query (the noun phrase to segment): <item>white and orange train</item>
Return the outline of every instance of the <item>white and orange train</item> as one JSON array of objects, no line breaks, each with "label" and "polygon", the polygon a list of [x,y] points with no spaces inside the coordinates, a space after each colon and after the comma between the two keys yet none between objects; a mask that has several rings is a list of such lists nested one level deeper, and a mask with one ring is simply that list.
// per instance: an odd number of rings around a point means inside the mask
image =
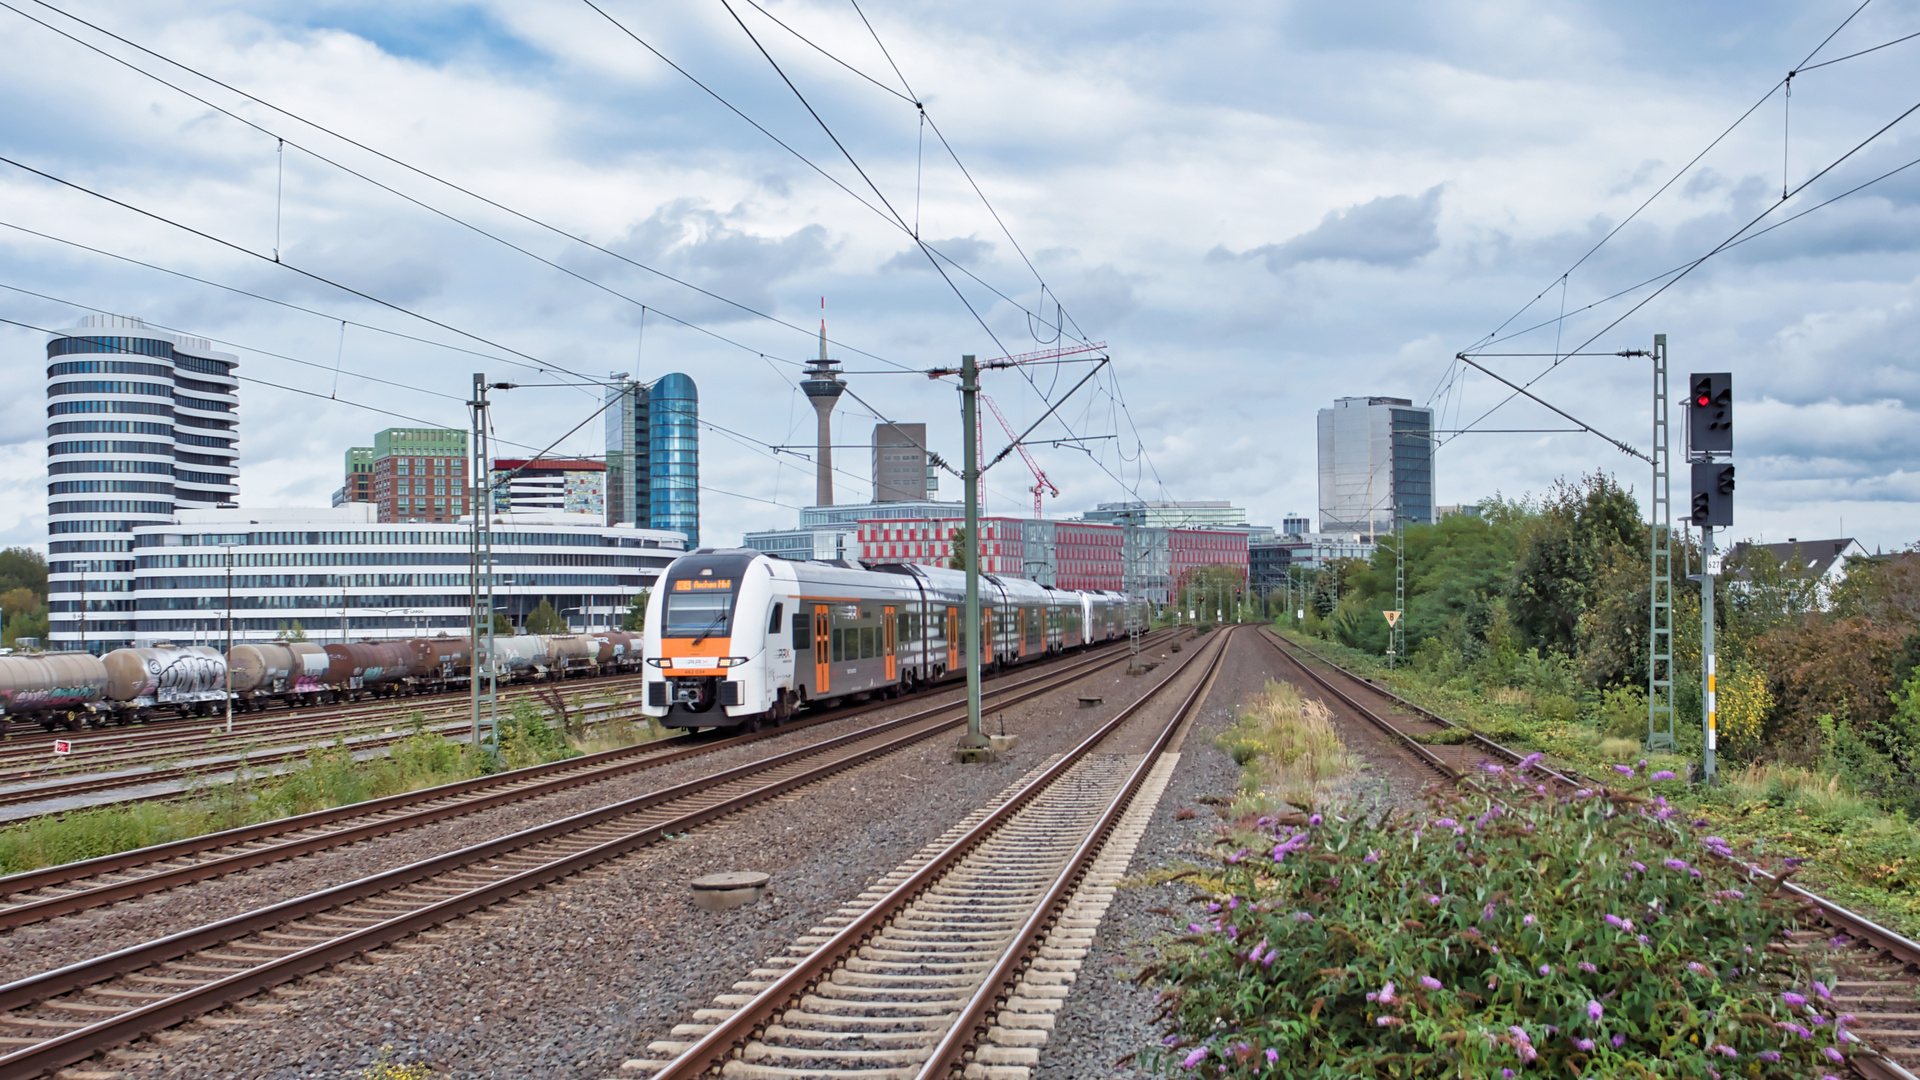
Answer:
[{"label": "white and orange train", "polygon": [[[703,549],[678,558],[663,571],[649,601],[644,632],[646,714],[673,728],[742,727],[750,730],[784,721],[806,704],[900,693],[964,673],[965,572],[908,564],[861,564],[784,560],[750,549]],[[1126,636],[1131,606],[1137,626],[1147,626],[1147,604],[1118,593],[1060,590],[1017,578],[981,574],[982,664],[992,669]]]}]

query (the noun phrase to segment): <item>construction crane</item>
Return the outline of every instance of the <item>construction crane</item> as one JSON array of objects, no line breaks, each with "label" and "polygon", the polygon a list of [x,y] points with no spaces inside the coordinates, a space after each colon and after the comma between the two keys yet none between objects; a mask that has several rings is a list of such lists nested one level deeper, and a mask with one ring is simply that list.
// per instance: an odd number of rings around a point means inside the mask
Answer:
[{"label": "construction crane", "polygon": [[1030,489],[1034,499],[1034,518],[1042,517],[1042,494],[1048,493],[1057,498],[1061,493],[1019,441],[1019,437],[991,397],[981,391],[979,398],[986,403],[1000,425],[1014,442],[1014,446],[1032,473],[1036,482]]}]

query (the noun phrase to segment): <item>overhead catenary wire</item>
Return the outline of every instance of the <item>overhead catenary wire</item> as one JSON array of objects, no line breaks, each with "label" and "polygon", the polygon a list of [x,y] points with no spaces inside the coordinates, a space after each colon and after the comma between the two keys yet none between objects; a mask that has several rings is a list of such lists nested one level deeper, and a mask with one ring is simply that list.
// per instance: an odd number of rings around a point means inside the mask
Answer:
[{"label": "overhead catenary wire", "polygon": [[[1629,308],[1569,351],[1569,355],[1579,354],[1595,341],[1622,323],[1716,255],[1760,234],[1746,235],[1759,223],[1772,215],[1789,201],[1878,139],[1920,109],[1918,101],[1822,168],[1812,176],[1784,193],[1781,199],[1771,204],[1707,252],[1675,269],[1648,281],[1666,279],[1655,291]],[[1559,367],[1561,361],[1557,360],[1523,384],[1507,383],[1517,389],[1460,430],[1464,434]],[[1787,223],[1910,167],[1910,162],[1775,224],[1763,232]],[[1465,350],[1456,358],[1465,359]]]},{"label": "overhead catenary wire", "polygon": [[[746,313],[811,337],[812,331],[668,273],[519,210],[371,146],[59,8],[44,0],[31,1],[145,54],[401,168],[510,215],[522,221]],[[294,148],[406,201],[634,304],[638,301],[447,212],[426,203],[296,141]],[[208,107],[264,135],[288,143],[284,137],[239,114],[20,9],[6,0],[0,0],[0,5],[96,53]],[[751,351],[759,351],[690,321],[679,318],[654,306],[655,313],[733,346]],[[907,366],[839,341],[833,343],[844,350],[910,371]]]}]

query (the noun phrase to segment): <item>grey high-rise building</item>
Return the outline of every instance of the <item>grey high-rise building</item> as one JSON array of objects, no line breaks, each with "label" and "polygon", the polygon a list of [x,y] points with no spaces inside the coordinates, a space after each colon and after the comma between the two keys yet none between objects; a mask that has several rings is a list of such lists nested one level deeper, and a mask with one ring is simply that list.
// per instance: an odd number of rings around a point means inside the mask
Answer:
[{"label": "grey high-rise building", "polygon": [[605,504],[608,523],[677,531],[686,536],[690,549],[699,545],[698,392],[691,377],[673,372],[648,385],[616,373],[606,392],[611,403],[606,410],[606,461]]},{"label": "grey high-rise building", "polygon": [[1318,412],[1319,521],[1321,533],[1375,536],[1391,532],[1396,524],[1426,524],[1434,522],[1433,409],[1413,406],[1409,399],[1388,397],[1351,397],[1337,399],[1333,407]]},{"label": "grey high-rise building", "polygon": [[924,501],[934,496],[937,483],[928,459],[925,424],[880,424],[875,427],[872,440],[873,503]]},{"label": "grey high-rise building", "polygon": [[238,495],[237,357],[199,338],[155,330],[139,319],[99,314],[54,335],[46,350],[50,647],[100,652],[133,643],[134,527],[171,523],[176,511],[232,506]]}]

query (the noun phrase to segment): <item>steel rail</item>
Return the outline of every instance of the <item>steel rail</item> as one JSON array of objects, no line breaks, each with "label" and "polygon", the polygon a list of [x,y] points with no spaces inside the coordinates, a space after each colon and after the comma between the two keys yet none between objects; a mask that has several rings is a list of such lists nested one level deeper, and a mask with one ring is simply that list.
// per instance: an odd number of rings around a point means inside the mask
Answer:
[{"label": "steel rail", "polygon": [[[0,1057],[0,1078],[36,1076],[269,988],[642,847],[917,743],[965,722],[964,705],[947,704],[901,719],[540,826],[42,974],[0,987],[0,1011],[21,1008],[135,971],[386,892],[681,799],[697,797],[722,784],[768,773],[775,777],[721,801],[707,803],[520,872],[344,934]],[[1124,653],[1076,665],[1029,682],[1044,683],[1012,697],[1009,704],[1046,694],[1129,658]],[[829,759],[779,776],[780,768],[823,755]]]},{"label": "steel rail", "polygon": [[917,1080],[930,1080],[949,1075],[957,1080],[964,1075],[964,1053],[988,1033],[990,1017],[1005,1005],[1019,978],[1025,973],[1098,856],[1171,741],[1203,699],[1221,666],[1236,628],[1226,630],[1208,666],[1056,878],[1004,952],[950,1025],[917,1075]]},{"label": "steel rail", "polygon": [[[794,1001],[811,992],[868,939],[888,924],[917,898],[1054,783],[1183,672],[1200,653],[1191,652],[1140,697],[1014,794],[799,962],[652,1076],[651,1080],[689,1080],[719,1069]],[[1224,644],[1216,651],[1216,660],[1226,650]]]},{"label": "steel rail", "polygon": [[[0,930],[97,907],[529,799],[850,718],[890,706],[891,701],[878,701],[763,730],[713,741],[685,735],[380,798],[101,857],[0,878],[0,897],[70,884],[85,879],[367,817],[363,824],[237,852],[231,855],[118,882],[112,882],[0,908]],[[1049,665],[1028,679],[987,688],[994,698],[1055,673]],[[422,808],[407,814],[378,817],[409,805]],[[472,799],[460,797],[500,788]],[[459,801],[430,805],[450,798]]]},{"label": "steel rail", "polygon": [[[1523,760],[1525,755],[1491,740],[1482,735],[1410,702],[1340,666],[1263,628],[1260,637],[1303,673],[1374,726],[1390,735],[1427,765],[1451,779],[1458,779],[1462,775],[1451,764],[1372,709],[1359,701],[1289,651],[1294,648],[1321,662],[1348,679],[1366,686],[1368,691],[1389,699],[1415,716],[1440,728],[1465,731],[1469,742],[1490,756],[1512,764]],[[1532,770],[1570,788],[1580,787],[1580,781],[1543,764],[1536,764]]]}]

